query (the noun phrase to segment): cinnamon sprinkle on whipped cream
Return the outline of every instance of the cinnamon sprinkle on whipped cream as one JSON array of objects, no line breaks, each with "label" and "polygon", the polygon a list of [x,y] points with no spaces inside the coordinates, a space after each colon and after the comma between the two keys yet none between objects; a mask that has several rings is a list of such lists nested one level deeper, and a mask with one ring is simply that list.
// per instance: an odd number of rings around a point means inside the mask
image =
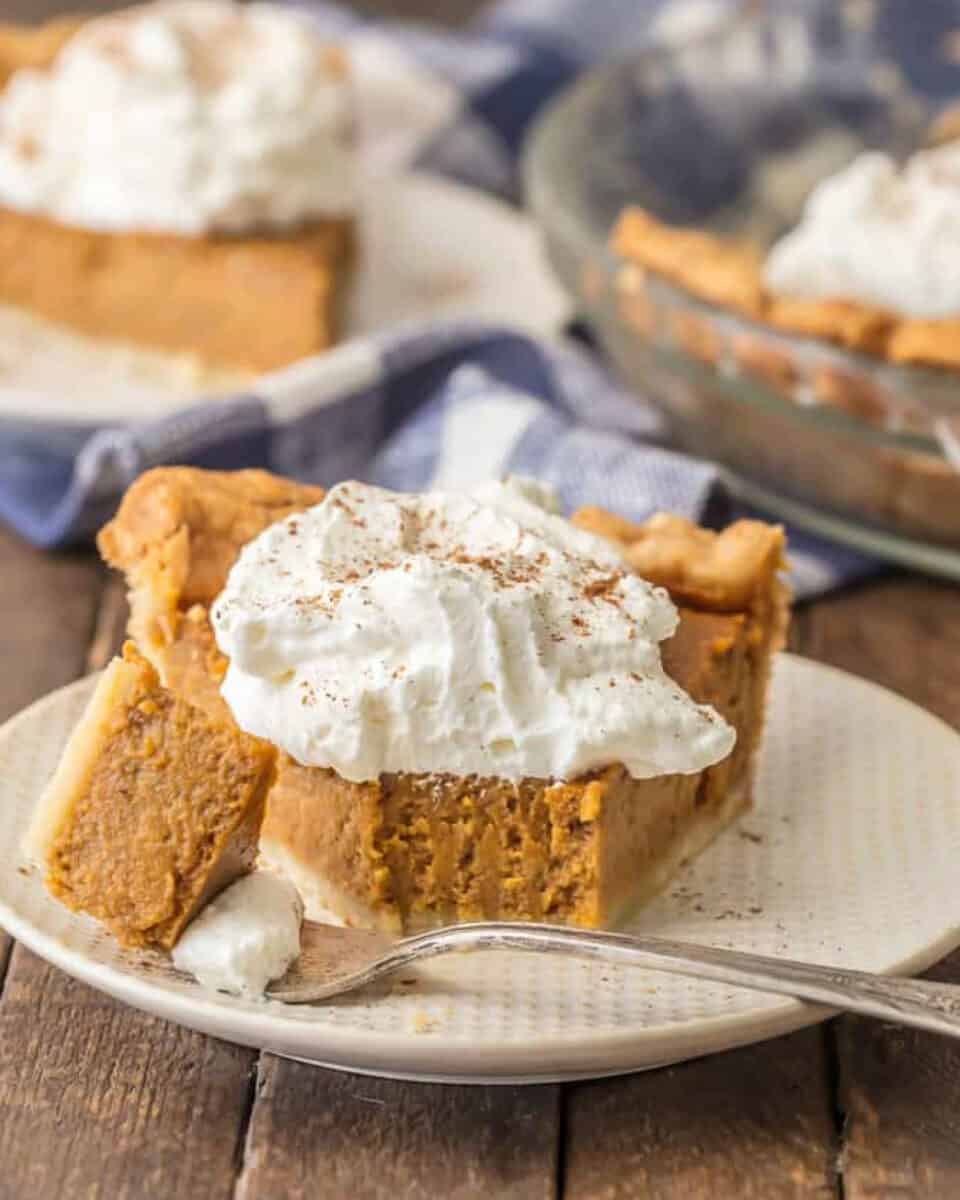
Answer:
[{"label": "cinnamon sprinkle on whipped cream", "polygon": [[357,483],[338,484],[314,509],[272,526],[244,549],[211,613],[218,644],[231,660],[222,693],[241,727],[276,744],[302,764],[332,768],[349,781],[374,780],[384,773],[405,772],[564,780],[618,762],[637,778],[700,770],[728,755],[736,735],[714,710],[696,703],[663,672],[659,646],[677,628],[677,611],[666,593],[631,573],[606,541],[576,528],[541,505],[539,493],[513,481],[485,485],[471,493],[400,494]]}]

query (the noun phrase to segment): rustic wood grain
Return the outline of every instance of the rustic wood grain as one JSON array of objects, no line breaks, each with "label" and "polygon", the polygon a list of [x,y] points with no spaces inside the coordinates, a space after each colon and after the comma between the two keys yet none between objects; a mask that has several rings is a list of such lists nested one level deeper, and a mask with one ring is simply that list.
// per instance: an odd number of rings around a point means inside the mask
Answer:
[{"label": "rustic wood grain", "polygon": [[[838,1083],[836,1104],[845,1120],[841,1158],[845,1200],[874,1200],[894,1196],[937,1199],[960,1195],[960,1045],[947,1039],[846,1016],[834,1022]],[[811,656],[874,679],[930,709],[955,726],[960,724],[960,594],[955,587],[916,578],[897,577],[831,598],[814,605],[804,619],[802,649]],[[932,971],[929,976],[960,984],[960,952]]]},{"label": "rustic wood grain", "polygon": [[90,555],[44,555],[0,527],[0,684],[0,721],[6,718],[49,691],[70,681],[82,673],[103,580],[101,568]]},{"label": "rustic wood grain", "polygon": [[93,1200],[144,1200],[150,1196],[187,1200],[231,1197],[245,1115],[248,1109],[255,1057],[250,1051],[192,1033],[121,1005],[50,967],[18,945],[14,950],[0,1012],[0,1198],[59,1197]]},{"label": "rustic wood grain", "polygon": [[[960,1045],[955,1041],[858,1018],[844,1018],[835,1022],[838,1065],[838,1103],[846,1122],[841,1158],[846,1200],[885,1200],[890,1197],[937,1200],[960,1196]],[[955,954],[926,976],[960,985],[960,954]]]},{"label": "rustic wood grain", "polygon": [[245,1152],[245,1163],[237,1187],[237,1200],[322,1200],[343,1196],[355,1200],[470,1200],[480,1197],[514,1200],[548,1200],[555,1195],[560,1089],[555,1086],[517,1087],[478,1087],[402,1083],[314,1068],[264,1054]]},{"label": "rustic wood grain", "polygon": [[827,598],[808,608],[802,618],[802,637],[799,645],[802,653],[876,681],[927,708],[956,726],[960,726],[960,591],[956,586],[912,576],[895,576]]},{"label": "rustic wood grain", "polygon": [[717,1200],[735,1196],[743,1200],[827,1200],[837,1196],[833,1128],[822,1030],[816,1028],[765,1043],[668,1068],[616,1079],[573,1085],[567,1095],[564,1196],[568,1200]]}]

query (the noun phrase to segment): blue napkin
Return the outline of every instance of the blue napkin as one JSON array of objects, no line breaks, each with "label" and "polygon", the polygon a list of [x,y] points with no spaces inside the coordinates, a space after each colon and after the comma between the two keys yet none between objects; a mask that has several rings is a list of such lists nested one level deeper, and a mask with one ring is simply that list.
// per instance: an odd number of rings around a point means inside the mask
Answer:
[{"label": "blue napkin", "polygon": [[[325,485],[355,477],[399,490],[466,486],[509,473],[533,476],[554,486],[567,510],[595,503],[639,521],[661,509],[719,526],[744,513],[727,496],[717,466],[682,455],[665,445],[660,419],[653,407],[628,394],[593,357],[571,344],[544,345],[505,329],[456,321],[351,342],[323,356],[268,398],[249,395],[193,406],[158,422],[94,431],[75,457],[11,445],[0,459],[0,515],[38,545],[51,547],[89,538],[111,514],[122,492],[142,471],[164,463],[187,462],[211,468],[258,466]],[[843,548],[795,534],[791,538],[792,581],[798,597],[810,597],[875,571],[873,562]]]},{"label": "blue napkin", "polygon": [[[326,485],[351,476],[401,489],[462,485],[508,472],[530,474],[555,485],[567,506],[601,504],[636,520],[664,508],[713,525],[724,523],[741,512],[726,493],[717,467],[670,450],[655,409],[624,390],[595,358],[573,342],[546,345],[503,328],[446,322],[349,343],[296,372],[294,382],[269,397],[252,394],[195,405],[161,421],[93,430],[78,447],[68,430],[41,443],[0,432],[0,516],[39,546],[56,547],[87,540],[112,513],[124,489],[142,470],[164,463],[189,463],[221,469],[255,465]],[[420,65],[429,103],[410,106],[383,156],[447,174],[505,196],[516,196],[516,156],[527,125],[545,100],[591,62],[659,35],[685,31],[713,17],[724,0],[501,0],[467,31],[453,35],[421,28],[369,26],[341,6],[306,4],[324,28],[349,39],[363,70],[389,70],[402,60]],[[874,562],[850,551],[792,532],[790,547],[798,596],[816,595],[878,570]]]}]

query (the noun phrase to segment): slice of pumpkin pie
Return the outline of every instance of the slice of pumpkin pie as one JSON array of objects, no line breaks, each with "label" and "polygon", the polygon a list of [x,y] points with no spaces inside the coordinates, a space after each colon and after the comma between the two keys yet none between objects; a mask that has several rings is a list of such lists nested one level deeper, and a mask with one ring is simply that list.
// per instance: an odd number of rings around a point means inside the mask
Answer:
[{"label": "slice of pumpkin pie", "polygon": [[352,102],[348,63],[341,49],[324,42],[307,16],[279,4],[238,5],[229,0],[155,0],[114,13],[57,21],[41,28],[0,24],[0,303],[36,319],[36,338],[42,340],[50,323],[102,345],[193,365],[197,381],[223,382],[276,369],[326,349],[336,340],[354,249],[356,218]]},{"label": "slice of pumpkin pie", "polygon": [[48,888],[64,905],[100,919],[124,945],[171,948],[192,916],[219,890],[254,866],[266,796],[274,777],[275,753],[269,745],[241,732],[233,723],[212,717],[162,687],[155,669],[130,645],[106,668],[37,808],[27,839],[27,852],[42,866]]},{"label": "slice of pumpkin pie", "polygon": [[675,871],[749,805],[772,656],[783,640],[787,618],[782,531],[759,522],[739,522],[718,534],[669,516],[638,525],[589,509],[568,524],[512,485],[496,485],[481,495],[404,497],[351,483],[322,493],[260,472],[219,473],[164,467],[140,478],[99,540],[106,560],[126,572],[131,588],[131,632],[173,692],[277,746],[279,763],[260,838],[261,860],[296,883],[310,916],[396,929],[482,918],[565,921],[594,926],[614,922],[661,889]]}]

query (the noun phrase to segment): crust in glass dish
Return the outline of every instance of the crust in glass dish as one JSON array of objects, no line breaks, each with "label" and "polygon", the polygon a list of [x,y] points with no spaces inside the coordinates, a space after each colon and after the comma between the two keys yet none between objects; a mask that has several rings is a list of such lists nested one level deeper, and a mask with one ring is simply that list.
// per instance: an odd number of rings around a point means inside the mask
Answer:
[{"label": "crust in glass dish", "polygon": [[951,369],[960,368],[960,319],[918,320],[860,303],[846,300],[810,301],[777,295],[766,288],[762,275],[763,256],[757,245],[703,231],[677,227],[661,222],[643,208],[628,208],[620,217],[610,238],[613,249],[628,261],[659,274],[700,299],[735,311],[788,333],[822,339],[902,365],[922,365]]}]

